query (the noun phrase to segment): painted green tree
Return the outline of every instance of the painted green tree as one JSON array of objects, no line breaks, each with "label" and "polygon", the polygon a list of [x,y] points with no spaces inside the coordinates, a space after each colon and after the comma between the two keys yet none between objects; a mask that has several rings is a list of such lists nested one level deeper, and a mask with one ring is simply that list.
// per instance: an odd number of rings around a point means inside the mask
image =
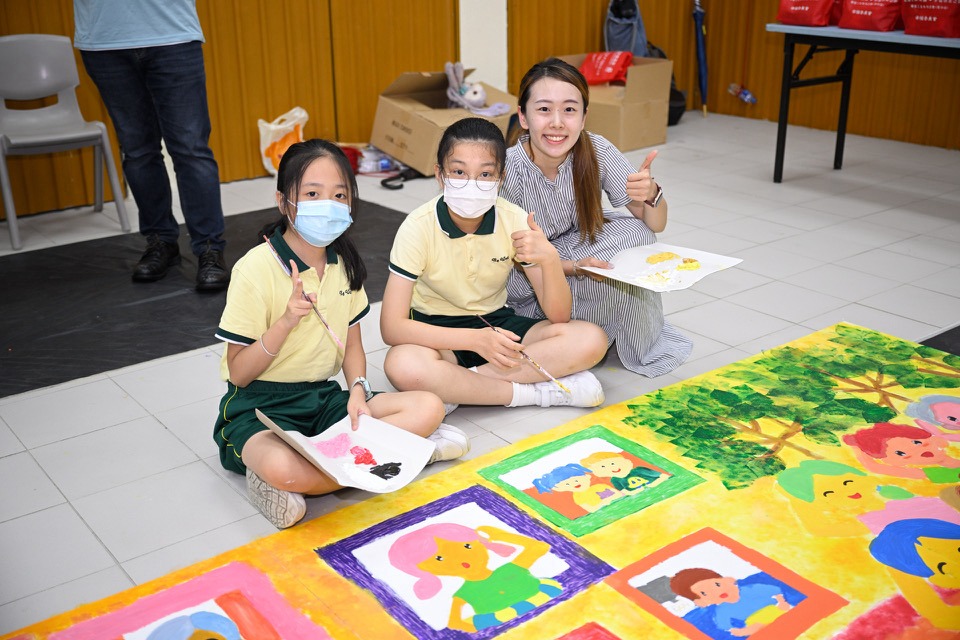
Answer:
[{"label": "painted green tree", "polygon": [[851,325],[840,324],[826,344],[800,348],[788,345],[728,366],[708,378],[709,386],[699,383],[674,385],[646,397],[644,402],[630,405],[633,415],[625,420],[630,425],[647,427],[677,446],[684,456],[696,460],[696,467],[716,474],[728,489],[747,487],[758,478],[778,473],[786,467],[781,455],[786,449],[811,458],[821,457],[808,447],[810,443],[839,447],[841,434],[868,424],[890,420],[898,414],[895,402],[908,403],[911,399],[897,392],[897,388],[960,388],[960,357]]}]

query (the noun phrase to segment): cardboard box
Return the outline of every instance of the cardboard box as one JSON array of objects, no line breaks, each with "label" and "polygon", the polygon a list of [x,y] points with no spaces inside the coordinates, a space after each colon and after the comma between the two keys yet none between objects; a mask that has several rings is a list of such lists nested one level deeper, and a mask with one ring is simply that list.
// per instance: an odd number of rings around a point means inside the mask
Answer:
[{"label": "cardboard box", "polygon": [[[672,60],[634,56],[632,66],[628,69],[626,85],[592,85],[586,123],[586,130],[602,135],[624,152],[661,144],[666,141],[672,66]],[[578,68],[584,61],[586,54],[560,56],[564,60]]]},{"label": "cardboard box", "polygon": [[[438,145],[443,132],[451,124],[461,119],[475,115],[466,109],[458,108],[447,108],[448,100],[445,92],[450,84],[445,73],[441,71],[425,73],[403,73],[383,91],[379,97],[370,142],[374,146],[408,166],[426,175],[433,175]],[[497,124],[505,135],[511,114],[516,112],[517,98],[480,82],[486,92],[488,106],[500,102],[510,105],[510,111],[504,115],[488,119]],[[474,70],[465,70],[465,79]]]}]

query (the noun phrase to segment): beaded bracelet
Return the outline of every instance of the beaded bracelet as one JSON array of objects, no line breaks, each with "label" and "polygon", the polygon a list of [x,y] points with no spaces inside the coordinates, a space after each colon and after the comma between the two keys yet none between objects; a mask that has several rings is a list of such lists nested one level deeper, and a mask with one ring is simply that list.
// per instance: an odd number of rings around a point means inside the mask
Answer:
[{"label": "beaded bracelet", "polygon": [[573,262],[573,267],[574,271],[573,276],[577,279],[583,279],[584,275],[579,273],[582,268],[579,264],[579,260]]},{"label": "beaded bracelet", "polygon": [[266,347],[263,341],[263,335],[265,334],[261,334],[260,338],[259,343],[261,347],[266,354],[271,357],[277,357],[277,356],[279,352],[275,353],[271,353]]}]

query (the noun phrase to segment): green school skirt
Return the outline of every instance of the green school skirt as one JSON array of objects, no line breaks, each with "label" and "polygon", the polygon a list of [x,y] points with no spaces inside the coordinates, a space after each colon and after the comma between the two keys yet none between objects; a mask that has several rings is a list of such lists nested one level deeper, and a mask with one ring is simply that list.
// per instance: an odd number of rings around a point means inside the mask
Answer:
[{"label": "green school skirt", "polygon": [[281,383],[255,380],[242,389],[228,382],[228,390],[221,400],[218,417],[214,431],[214,439],[219,448],[222,466],[228,470],[243,474],[247,471],[241,459],[243,446],[255,434],[268,429],[256,416],[254,410],[258,408],[285,430],[296,431],[308,437],[320,434],[347,415],[349,392],[342,390],[337,381],[325,381],[312,383]]},{"label": "green school skirt", "polygon": [[[518,335],[522,339],[530,328],[543,320],[518,315],[508,306],[482,316],[493,326],[506,329]],[[488,327],[480,318],[474,315],[454,316],[428,315],[411,309],[411,318],[415,320],[436,326],[459,328],[481,329]],[[468,368],[484,364],[488,361],[475,352],[464,350],[455,350],[454,353],[460,366]]]}]

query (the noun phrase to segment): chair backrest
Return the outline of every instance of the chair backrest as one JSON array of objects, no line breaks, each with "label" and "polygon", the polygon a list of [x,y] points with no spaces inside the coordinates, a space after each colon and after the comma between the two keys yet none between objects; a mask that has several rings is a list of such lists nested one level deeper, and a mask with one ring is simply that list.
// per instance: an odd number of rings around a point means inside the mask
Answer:
[{"label": "chair backrest", "polygon": [[[42,122],[52,124],[56,121],[82,121],[74,89],[79,85],[79,78],[71,40],[65,36],[42,34],[18,34],[0,37],[0,123],[1,129],[32,127]],[[57,103],[49,106],[36,109],[7,109],[4,100],[24,101],[45,98],[57,94]]]}]

